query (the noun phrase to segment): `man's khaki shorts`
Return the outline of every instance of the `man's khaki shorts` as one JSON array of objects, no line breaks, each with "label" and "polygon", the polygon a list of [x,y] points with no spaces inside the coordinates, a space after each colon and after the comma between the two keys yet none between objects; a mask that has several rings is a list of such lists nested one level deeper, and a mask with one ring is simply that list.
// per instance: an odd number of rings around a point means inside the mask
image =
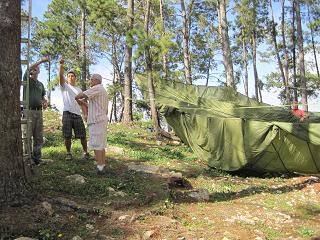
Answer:
[{"label": "man's khaki shorts", "polygon": [[105,149],[106,145],[107,124],[107,121],[103,121],[101,122],[100,122],[88,125],[89,133],[89,149],[94,150],[101,150]]}]

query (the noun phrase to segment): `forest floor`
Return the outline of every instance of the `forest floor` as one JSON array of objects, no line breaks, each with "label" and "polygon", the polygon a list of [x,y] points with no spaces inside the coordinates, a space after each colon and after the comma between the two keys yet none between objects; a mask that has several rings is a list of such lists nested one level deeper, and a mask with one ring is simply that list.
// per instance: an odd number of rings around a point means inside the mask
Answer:
[{"label": "forest floor", "polygon": [[159,139],[152,133],[148,132],[146,126],[141,125],[130,128],[125,127],[120,124],[110,124],[108,131],[108,149],[107,154],[108,170],[106,175],[96,175],[94,161],[87,161],[82,158],[82,152],[80,142],[75,140],[73,144],[73,160],[66,162],[59,118],[55,113],[46,111],[45,130],[46,143],[43,149],[44,161],[38,166],[34,167],[30,182],[35,194],[33,199],[26,204],[0,209],[0,239],[15,239],[19,237],[28,237],[32,239],[96,239],[106,240],[117,239],[208,240],[221,240],[252,239],[256,240],[287,239],[320,239],[320,176],[308,176],[281,174],[262,174],[258,176],[247,173],[230,173],[208,168],[204,162],[196,157],[188,147],[178,142]]}]

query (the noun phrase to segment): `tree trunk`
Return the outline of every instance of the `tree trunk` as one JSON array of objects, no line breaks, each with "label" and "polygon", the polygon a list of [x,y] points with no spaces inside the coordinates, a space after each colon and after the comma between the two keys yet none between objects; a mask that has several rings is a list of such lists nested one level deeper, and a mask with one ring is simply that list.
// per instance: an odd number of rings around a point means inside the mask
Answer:
[{"label": "tree trunk", "polygon": [[311,35],[311,39],[313,54],[314,55],[315,65],[317,73],[318,78],[320,77],[318,64],[317,57],[316,49],[315,45],[314,36],[314,30],[312,26],[311,25],[310,8],[308,4],[308,16],[310,28]]},{"label": "tree trunk", "polygon": [[[109,119],[109,123],[113,122],[112,121],[113,112],[116,107],[115,101],[116,97],[116,93],[114,93],[112,99],[112,105],[111,107]],[[115,85],[116,79],[115,81],[116,77],[115,71],[115,67],[113,64],[113,77],[112,82],[113,80],[113,85]],[[112,60],[113,58],[113,53],[112,55]],[[116,119],[116,116],[115,117]]]},{"label": "tree trunk", "polygon": [[282,81],[282,83],[285,88],[285,103],[288,104],[290,103],[290,95],[289,90],[285,76],[283,68],[283,65],[281,60],[278,46],[277,41],[277,34],[274,19],[272,1],[274,0],[270,0],[270,7],[272,22],[272,31],[271,36],[272,34],[272,39],[274,46],[278,63],[279,68],[280,70]]},{"label": "tree trunk", "polygon": [[291,96],[289,86],[289,56],[286,43],[285,28],[285,7],[284,9],[285,4],[285,0],[282,0],[281,6],[282,4],[281,22],[281,26],[282,42],[284,53],[284,60],[283,64],[286,86],[288,86],[288,90],[289,94],[288,94],[291,101]]},{"label": "tree trunk", "polygon": [[183,21],[183,26],[182,30],[183,36],[183,50],[184,62],[184,66],[185,80],[187,84],[192,84],[191,62],[190,51],[189,52],[190,31],[189,27],[190,23],[190,12],[189,14],[187,13],[185,8],[185,4],[184,0],[180,0],[181,2],[181,6]]},{"label": "tree trunk", "polygon": [[[120,61],[118,56],[117,47],[117,40],[114,34],[112,36],[112,56],[113,74],[113,83],[114,85],[117,83],[121,84],[121,70]],[[113,98],[113,102],[112,106],[114,118],[115,122],[118,122],[117,115],[117,97],[119,93],[115,91],[114,94]],[[121,95],[121,92],[120,93]],[[112,112],[111,113],[112,115]]]},{"label": "tree trunk", "polygon": [[260,102],[263,102],[261,88],[259,83],[259,88],[258,89]]},{"label": "tree trunk", "polygon": [[[163,75],[164,79],[166,79],[167,81],[168,75],[168,58],[166,52],[163,52],[162,55],[162,61]],[[163,0],[160,0],[160,14],[161,18],[162,32],[162,36],[165,36],[166,32],[165,26],[164,13],[164,4]]]},{"label": "tree trunk", "polygon": [[[156,107],[155,98],[155,93],[152,72],[152,57],[150,53],[150,46],[146,44],[145,49],[145,55],[146,63],[145,65],[147,74],[148,88],[148,93],[151,112],[151,115],[154,128],[157,133],[161,130],[160,129],[158,114]],[[149,29],[150,11],[151,3],[150,5],[150,0],[146,0],[145,3],[145,14],[144,29],[147,40],[149,37]]]},{"label": "tree trunk", "polygon": [[0,131],[1,135],[0,148],[0,206],[13,205],[20,202],[29,192],[27,172],[30,167],[23,162],[22,147],[20,109],[20,94],[21,80],[20,49],[21,27],[21,0],[2,0],[0,4],[0,34],[3,38],[0,42],[1,61],[0,68],[0,92],[2,99],[0,105]]},{"label": "tree trunk", "polygon": [[243,60],[242,58],[243,65],[244,81],[244,86],[245,94],[248,98],[249,95],[248,90],[248,56],[247,58],[248,52],[247,47],[246,45],[244,31],[242,31],[242,40],[243,56]]},{"label": "tree trunk", "polygon": [[223,60],[226,76],[226,82],[227,86],[229,86],[233,88],[235,88],[234,74],[233,70],[233,66],[231,54],[229,37],[228,32],[228,26],[226,12],[226,0],[219,0],[218,12],[219,18],[219,27],[220,39],[222,47],[223,55]]},{"label": "tree trunk", "polygon": [[48,91],[47,95],[48,101],[48,106],[52,107],[51,106],[51,96],[52,88],[50,82],[51,84],[51,59],[49,59],[48,64],[48,85],[47,83],[48,87]]},{"label": "tree trunk", "polygon": [[252,39],[252,49],[253,65],[254,75],[255,89],[255,93],[256,99],[257,101],[261,101],[259,91],[260,86],[259,85],[259,80],[257,68],[257,58],[256,54],[257,50],[256,43],[256,35],[255,31],[254,31]]},{"label": "tree trunk", "polygon": [[209,57],[209,61],[207,67],[206,82],[205,86],[208,86],[210,77],[210,70],[211,64],[211,60]]},{"label": "tree trunk", "polygon": [[300,10],[300,0],[295,0],[296,4],[296,8],[297,28],[297,40],[299,55],[299,66],[301,93],[301,101],[303,105],[303,110],[307,112],[308,110],[308,102],[306,85],[305,70],[304,54],[303,43],[303,36],[301,19]]},{"label": "tree trunk", "polygon": [[[127,125],[131,125],[133,120],[132,107],[132,49],[130,35],[127,35],[126,43],[125,48],[125,58],[124,79],[124,106],[122,122]],[[134,19],[134,0],[128,0],[127,19],[127,33],[132,31],[133,27]]]},{"label": "tree trunk", "polygon": [[298,101],[298,95],[296,77],[296,48],[295,25],[296,20],[295,19],[295,14],[296,16],[295,9],[295,0],[292,0],[292,53],[293,71],[293,80],[292,80],[294,88],[293,89],[294,101]]},{"label": "tree trunk", "polygon": [[81,45],[81,84],[81,88],[84,92],[86,89],[87,70],[86,51],[86,8],[85,6],[81,4]]}]

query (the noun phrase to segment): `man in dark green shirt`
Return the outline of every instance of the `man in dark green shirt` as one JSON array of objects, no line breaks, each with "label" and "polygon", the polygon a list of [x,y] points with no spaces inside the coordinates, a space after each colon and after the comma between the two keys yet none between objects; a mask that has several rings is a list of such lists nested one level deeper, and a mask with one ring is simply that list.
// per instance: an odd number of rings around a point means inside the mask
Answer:
[{"label": "man in dark green shirt", "polygon": [[[44,57],[38,62],[34,64],[29,67],[29,71],[26,71],[24,77],[24,81],[27,81],[27,74],[29,74],[29,104],[28,108],[25,113],[27,116],[30,122],[28,130],[28,134],[30,146],[29,146],[32,153],[31,157],[34,163],[35,164],[39,164],[41,160],[41,151],[43,143],[43,118],[42,109],[45,109],[47,106],[47,102],[45,98],[45,94],[46,94],[44,86],[38,79],[38,76],[40,72],[39,66],[40,64],[48,61],[48,57]],[[26,100],[26,88],[24,88],[23,95],[23,99]]]}]

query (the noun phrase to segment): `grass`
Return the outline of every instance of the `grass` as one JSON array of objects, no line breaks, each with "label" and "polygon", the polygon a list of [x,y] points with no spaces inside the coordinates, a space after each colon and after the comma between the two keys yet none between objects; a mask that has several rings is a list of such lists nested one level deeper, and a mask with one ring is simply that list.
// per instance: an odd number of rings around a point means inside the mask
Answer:
[{"label": "grass", "polygon": [[[185,239],[198,239],[206,232],[206,239],[222,239],[226,236],[231,239],[239,233],[239,239],[256,239],[256,230],[263,235],[263,239],[285,239],[289,235],[296,238],[307,239],[313,236],[320,235],[319,225],[320,206],[316,198],[305,197],[304,189],[289,188],[295,185],[299,178],[284,177],[280,176],[256,177],[248,175],[231,173],[207,167],[205,162],[197,158],[188,146],[183,144],[177,145],[171,145],[159,140],[155,134],[147,130],[151,123],[138,123],[134,126],[129,128],[121,124],[109,124],[107,138],[109,146],[116,146],[125,150],[123,155],[107,151],[107,158],[110,169],[107,177],[96,175],[94,163],[83,159],[82,147],[79,140],[73,140],[72,145],[73,161],[65,161],[65,149],[62,137],[60,117],[58,113],[50,112],[45,112],[45,144],[43,148],[43,157],[50,160],[36,168],[31,180],[34,190],[40,195],[50,199],[61,197],[67,198],[89,207],[94,207],[103,212],[111,211],[115,215],[120,214],[112,218],[106,217],[102,214],[95,215],[87,212],[70,212],[63,210],[56,210],[53,220],[44,217],[41,224],[29,230],[30,235],[39,239],[72,239],[73,235],[78,235],[85,239],[99,239],[90,230],[86,228],[86,224],[91,224],[98,230],[115,239],[134,239],[136,234],[152,229],[157,229],[156,236],[163,239],[177,239],[177,236],[190,236]],[[210,195],[210,201],[203,203],[176,203],[171,198],[171,191],[168,187],[168,180],[160,176],[139,172],[127,171],[128,162],[159,166],[168,170],[182,173],[185,180],[189,182],[195,188],[207,189]],[[131,216],[135,214],[139,216],[134,223],[121,225],[117,216],[127,214]],[[66,177],[75,174],[81,174],[85,179],[87,183],[80,185],[71,184]],[[273,215],[276,220],[278,216],[286,215],[291,216],[292,222],[280,224],[267,218]],[[165,217],[173,220],[174,224],[166,223],[165,231],[159,227],[164,221],[159,217]],[[110,189],[125,193],[125,197],[116,197]]]},{"label": "grass", "polygon": [[303,228],[305,227],[301,228],[300,228],[297,230],[298,234],[302,236],[303,237],[310,237],[314,236],[314,235],[316,231],[312,229],[308,228]]}]

